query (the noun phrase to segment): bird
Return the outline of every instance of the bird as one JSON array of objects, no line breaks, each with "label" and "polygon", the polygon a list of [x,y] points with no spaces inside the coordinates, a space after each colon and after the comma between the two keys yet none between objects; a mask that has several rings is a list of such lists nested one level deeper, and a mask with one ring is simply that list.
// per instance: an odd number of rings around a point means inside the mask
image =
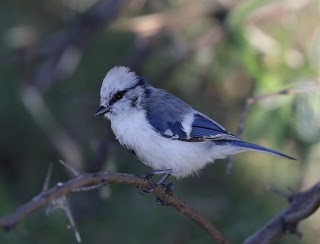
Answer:
[{"label": "bird", "polygon": [[165,174],[163,181],[170,175],[179,179],[196,174],[208,164],[219,159],[246,151],[257,151],[292,160],[296,159],[278,151],[242,140],[229,132],[221,125],[202,113],[192,108],[189,104],[172,94],[162,89],[157,88],[147,83],[146,78],[138,75],[128,67],[122,66],[117,66],[110,69],[103,80],[100,92],[100,106],[94,115],[103,116],[111,122],[111,128],[120,144],[131,152],[146,165],[152,168],[151,174]]}]

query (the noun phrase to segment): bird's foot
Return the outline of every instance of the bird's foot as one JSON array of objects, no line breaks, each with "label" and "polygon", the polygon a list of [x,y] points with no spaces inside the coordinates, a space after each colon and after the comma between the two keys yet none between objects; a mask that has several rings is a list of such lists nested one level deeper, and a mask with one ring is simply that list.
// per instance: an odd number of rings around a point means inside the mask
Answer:
[{"label": "bird's foot", "polygon": [[[162,183],[158,184],[161,185],[164,189],[167,195],[172,196],[174,191],[174,188],[173,183],[169,182],[171,183],[164,184],[166,183]],[[168,206],[171,205],[164,200],[158,197],[156,197],[156,203],[159,205]]]},{"label": "bird's foot", "polygon": [[[148,189],[143,189],[139,187],[137,187],[138,189],[144,193],[149,193],[153,192],[157,185],[160,185],[164,187],[168,193],[168,194],[172,195],[174,190],[172,182],[167,184],[165,183],[168,178],[173,171],[171,169],[167,169],[165,170],[158,170],[145,173],[141,175],[141,178],[145,179],[149,182],[150,186],[150,188]],[[158,175],[160,175],[163,174],[165,175],[158,181],[160,182],[155,183],[153,176]],[[158,197],[156,200],[157,204],[158,202]]]}]

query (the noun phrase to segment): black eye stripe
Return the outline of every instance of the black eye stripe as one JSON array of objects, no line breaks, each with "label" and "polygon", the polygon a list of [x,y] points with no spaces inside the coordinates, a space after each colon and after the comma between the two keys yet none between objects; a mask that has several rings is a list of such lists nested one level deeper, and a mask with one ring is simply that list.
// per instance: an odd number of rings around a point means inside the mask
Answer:
[{"label": "black eye stripe", "polygon": [[109,105],[111,105],[123,98],[123,97],[128,90],[134,89],[138,86],[139,86],[143,85],[145,81],[144,82],[144,78],[140,77],[139,82],[133,86],[129,88],[118,92],[114,95],[113,96],[109,103]]},{"label": "black eye stripe", "polygon": [[124,91],[120,91],[115,94],[112,98],[109,103],[109,105],[111,105],[116,102],[120,100],[128,90],[122,90]]}]

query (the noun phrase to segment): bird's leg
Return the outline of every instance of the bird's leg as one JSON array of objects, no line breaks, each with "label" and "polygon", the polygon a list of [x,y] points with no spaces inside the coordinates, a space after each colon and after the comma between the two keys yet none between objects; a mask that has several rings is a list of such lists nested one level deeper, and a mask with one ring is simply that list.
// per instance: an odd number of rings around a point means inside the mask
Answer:
[{"label": "bird's leg", "polygon": [[[141,175],[141,178],[148,180],[149,183],[151,188],[148,190],[142,189],[138,187],[138,189],[143,191],[144,193],[148,193],[153,192],[154,188],[158,185],[161,185],[165,187],[165,182],[170,175],[173,171],[171,169],[167,169],[165,170],[159,170],[148,172],[145,173]],[[158,183],[155,183],[153,179],[153,176],[158,175],[162,175],[160,174],[164,174],[164,175],[160,180]],[[172,186],[172,183],[171,184]]]},{"label": "bird's leg", "polygon": [[[173,183],[170,183],[172,182],[165,184],[164,182],[159,184],[165,189],[166,194],[167,194],[171,196],[173,195],[174,189]],[[156,197],[156,203],[159,205],[169,206],[171,204],[169,204],[160,198],[158,197]],[[164,178],[168,178],[169,175],[168,173],[168,177],[166,174],[161,180]]]},{"label": "bird's leg", "polygon": [[165,173],[165,174],[160,180],[158,183],[158,184],[163,185],[165,185],[165,182],[168,178],[172,172],[170,173]]},{"label": "bird's leg", "polygon": [[[158,185],[161,185],[165,190],[166,194],[170,195],[171,196],[173,195],[174,189],[173,183],[170,183],[172,182],[166,184],[165,182],[168,178],[171,175],[168,173],[164,175],[162,179],[158,182]],[[164,205],[166,206],[171,205],[167,203],[163,200],[158,197],[156,197],[156,203],[159,205]]]},{"label": "bird's leg", "polygon": [[[166,193],[167,194],[171,196],[172,195],[174,191],[174,187],[172,183],[166,183],[166,181],[173,172],[171,169],[166,169],[168,170],[158,170],[150,172],[144,173],[141,177],[147,180],[148,180],[149,183],[151,187],[149,190],[147,190],[139,188],[138,189],[143,191],[145,193],[152,193],[157,185],[161,185],[164,189]],[[159,206],[160,205],[168,206],[169,204],[167,203],[162,199],[158,197],[156,197],[156,202]],[[164,174],[164,176],[160,179],[158,183],[155,183],[152,177],[156,175],[161,175],[159,174]]]}]

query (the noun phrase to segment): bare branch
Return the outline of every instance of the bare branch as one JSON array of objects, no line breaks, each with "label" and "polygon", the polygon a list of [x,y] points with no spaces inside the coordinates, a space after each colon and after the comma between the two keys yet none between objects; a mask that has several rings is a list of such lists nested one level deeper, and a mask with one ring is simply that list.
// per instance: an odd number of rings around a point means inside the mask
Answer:
[{"label": "bare branch", "polygon": [[266,189],[266,190],[274,193],[290,202],[292,201],[292,199],[294,196],[295,195],[293,191],[289,190],[287,191],[281,190],[272,186],[268,186]]},{"label": "bare branch", "polygon": [[[142,178],[131,174],[115,173],[104,172],[102,173],[82,174],[64,183],[60,183],[48,190],[43,191],[28,202],[19,207],[14,213],[6,217],[0,218],[0,229],[9,230],[16,226],[21,221],[30,214],[36,210],[43,207],[50,202],[56,202],[57,198],[61,200],[68,193],[75,190],[81,191],[81,189],[102,187],[110,183],[134,185],[142,189],[147,189],[150,187],[149,182]],[[314,213],[320,206],[320,181],[308,190],[291,196],[289,205],[264,226],[245,240],[245,244],[260,243],[271,243],[282,238],[286,233],[292,233],[301,236],[296,228],[299,222]],[[170,196],[162,186],[157,186],[153,192],[157,197],[161,199],[167,204],[173,207],[207,231],[213,239],[220,243],[228,243],[219,231],[208,221],[196,211],[188,206],[175,196]],[[78,232],[73,224],[76,237]],[[71,225],[74,221],[69,218]],[[65,211],[68,216],[71,212]]]},{"label": "bare branch", "polygon": [[117,16],[123,6],[128,0],[99,0],[88,10],[74,21],[73,25],[65,32],[61,32],[50,38],[45,44],[42,51],[47,55],[46,61],[42,62],[40,67],[33,76],[32,81],[41,90],[47,89],[51,82],[59,76],[66,76],[71,74],[65,74],[59,70],[59,66],[63,63],[63,59],[70,50],[84,47],[87,43],[95,37],[99,30],[100,30],[105,26],[111,23]]},{"label": "bare branch", "polygon": [[301,234],[297,230],[297,226],[299,222],[311,215],[320,207],[320,181],[313,186],[309,189],[305,191],[292,196],[291,200],[288,206],[282,210],[279,214],[272,219],[265,225],[258,230],[247,238],[244,242],[246,244],[253,244],[257,243],[262,244],[273,243],[278,240],[282,238],[285,234],[290,233],[298,235],[300,238]]},{"label": "bare branch", "polygon": [[[149,183],[147,180],[131,174],[117,173],[101,172],[103,173],[82,174],[62,184],[58,184],[49,190],[43,191],[28,202],[17,208],[15,212],[9,216],[0,218],[0,228],[6,230],[10,230],[30,214],[36,210],[43,207],[48,203],[55,199],[59,198],[76,189],[80,189],[84,187],[99,185],[105,185],[111,183],[135,185],[142,189],[149,189]],[[228,243],[226,239],[222,235],[214,226],[196,211],[188,206],[179,199],[177,197],[168,195],[165,190],[159,185],[153,191],[156,196],[185,215],[196,223],[209,233],[209,235],[219,243]]]},{"label": "bare branch", "polygon": [[245,106],[241,115],[241,117],[238,126],[236,135],[239,136],[242,134],[246,118],[251,108],[251,106],[257,102],[277,96],[286,95],[293,95],[307,93],[311,93],[320,92],[320,86],[316,85],[318,86],[308,86],[301,88],[295,88],[282,90],[272,93],[265,94],[257,96],[247,98]]},{"label": "bare branch", "polygon": [[[308,93],[313,93],[320,92],[320,86],[318,85],[314,85],[312,86],[308,86],[301,88],[295,88],[282,90],[275,92],[247,98],[245,105],[242,112],[236,133],[236,135],[240,137],[243,131],[246,119],[251,108],[253,104],[254,104],[263,100],[278,96],[285,95],[292,95]],[[228,157],[228,161],[226,169],[227,174],[230,174],[232,170],[233,162],[233,157]]]}]

